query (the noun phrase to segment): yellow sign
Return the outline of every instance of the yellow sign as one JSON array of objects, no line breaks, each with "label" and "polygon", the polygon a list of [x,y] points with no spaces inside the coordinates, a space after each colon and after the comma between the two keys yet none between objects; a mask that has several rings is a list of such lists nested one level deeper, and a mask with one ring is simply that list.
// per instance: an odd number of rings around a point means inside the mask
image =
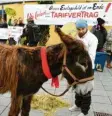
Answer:
[{"label": "yellow sign", "polygon": [[[76,29],[75,23],[71,22],[70,22],[66,24],[65,24],[61,29],[64,33],[69,35],[73,37],[74,39],[75,37],[77,32]],[[60,38],[56,32],[53,31],[49,33],[51,33],[51,34],[49,39],[47,43],[46,42],[46,46],[54,45],[57,44],[61,43],[61,42]],[[54,29],[53,29],[51,30],[56,30]]]}]

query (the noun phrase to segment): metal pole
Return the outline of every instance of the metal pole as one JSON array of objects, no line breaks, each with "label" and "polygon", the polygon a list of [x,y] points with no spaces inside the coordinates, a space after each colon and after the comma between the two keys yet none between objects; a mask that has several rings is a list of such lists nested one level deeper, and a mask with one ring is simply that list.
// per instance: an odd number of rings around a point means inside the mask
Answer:
[{"label": "metal pole", "polygon": [[25,0],[23,0],[23,4],[25,4]]},{"label": "metal pole", "polygon": [[2,5],[2,17],[4,20],[4,5]]}]

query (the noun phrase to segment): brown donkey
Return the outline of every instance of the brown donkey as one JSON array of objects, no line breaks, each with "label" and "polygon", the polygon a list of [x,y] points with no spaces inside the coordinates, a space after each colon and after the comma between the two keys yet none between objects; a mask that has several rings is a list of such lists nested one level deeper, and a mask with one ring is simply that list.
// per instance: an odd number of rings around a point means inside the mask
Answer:
[{"label": "brown donkey", "polygon": [[[0,93],[2,94],[8,91],[12,92],[11,93],[11,105],[10,110],[8,116],[18,116],[21,111],[21,116],[29,116],[30,106],[32,95],[38,91],[41,88],[42,84],[48,80],[43,72],[40,53],[41,47],[35,47],[29,48],[31,47],[12,46],[4,45],[0,45]],[[67,52],[66,57],[66,64],[67,66],[74,75],[78,78],[83,78],[92,76],[92,66],[90,58],[87,51],[86,51],[82,42],[78,40],[75,40],[69,36],[64,34],[58,27],[56,30],[60,37],[63,42],[63,43],[56,45],[50,46],[46,48],[47,59],[52,76],[55,77],[61,73],[62,71],[64,52],[63,48],[66,48]],[[68,82],[70,84],[74,82],[73,78],[65,71],[64,70],[64,75]]]}]

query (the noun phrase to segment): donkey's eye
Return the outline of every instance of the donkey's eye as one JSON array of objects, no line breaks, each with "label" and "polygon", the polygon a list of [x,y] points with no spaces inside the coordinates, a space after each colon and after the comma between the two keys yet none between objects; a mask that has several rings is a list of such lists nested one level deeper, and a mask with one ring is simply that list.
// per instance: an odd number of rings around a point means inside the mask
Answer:
[{"label": "donkey's eye", "polygon": [[86,63],[81,63],[81,65],[86,66]]}]

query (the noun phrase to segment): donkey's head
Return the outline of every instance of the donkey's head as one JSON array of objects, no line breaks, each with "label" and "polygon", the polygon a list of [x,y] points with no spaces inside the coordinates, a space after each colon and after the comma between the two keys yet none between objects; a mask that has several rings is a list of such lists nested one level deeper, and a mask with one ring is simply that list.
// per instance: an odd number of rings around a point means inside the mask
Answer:
[{"label": "donkey's head", "polygon": [[[61,40],[62,40],[66,47],[67,52],[66,57],[66,63],[63,65],[67,65],[66,66],[76,78],[80,79],[89,77],[93,75],[92,64],[90,57],[82,41],[80,40],[73,39],[72,37],[63,33],[60,28],[56,28],[56,30],[58,34],[59,35]],[[67,71],[64,71],[64,75],[67,80],[68,80],[69,84],[73,83],[74,80]]]}]

